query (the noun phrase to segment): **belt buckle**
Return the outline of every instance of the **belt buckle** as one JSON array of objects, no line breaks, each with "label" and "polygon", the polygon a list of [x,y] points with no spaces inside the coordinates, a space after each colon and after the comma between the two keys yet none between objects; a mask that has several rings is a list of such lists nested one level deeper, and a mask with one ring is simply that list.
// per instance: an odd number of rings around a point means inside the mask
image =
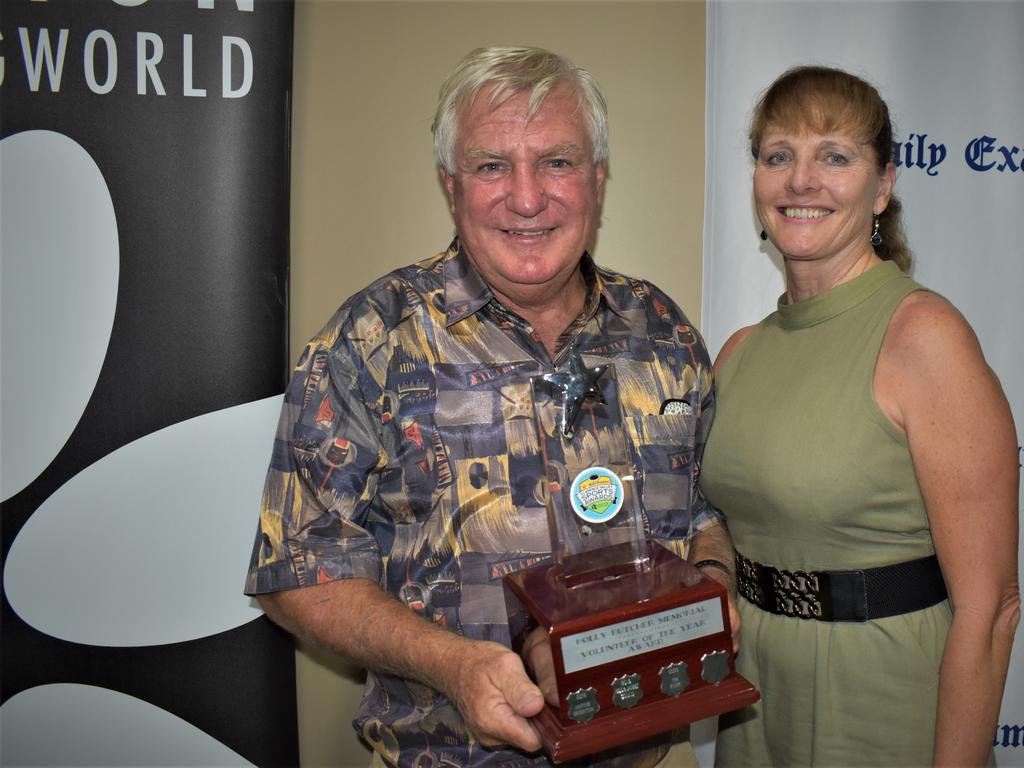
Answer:
[{"label": "belt buckle", "polygon": [[830,620],[832,613],[830,581],[828,572],[787,571],[778,569],[771,569],[771,582],[777,608],[780,614],[803,619]]}]

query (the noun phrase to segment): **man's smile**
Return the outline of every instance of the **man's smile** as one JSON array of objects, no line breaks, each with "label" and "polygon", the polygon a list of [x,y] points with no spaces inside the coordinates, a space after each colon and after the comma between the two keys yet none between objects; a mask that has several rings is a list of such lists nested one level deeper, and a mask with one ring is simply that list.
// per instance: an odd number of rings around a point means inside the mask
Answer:
[{"label": "man's smile", "polygon": [[540,237],[551,233],[555,228],[546,228],[548,229],[532,230],[504,229],[502,231],[506,234],[514,236],[529,237]]}]

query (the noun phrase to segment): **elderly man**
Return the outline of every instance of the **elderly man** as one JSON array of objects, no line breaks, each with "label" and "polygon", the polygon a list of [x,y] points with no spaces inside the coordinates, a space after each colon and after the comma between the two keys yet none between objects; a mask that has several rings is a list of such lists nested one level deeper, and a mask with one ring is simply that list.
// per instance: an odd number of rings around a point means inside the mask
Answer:
[{"label": "elderly man", "polygon": [[[473,51],[443,85],[433,128],[435,153],[458,235],[445,252],[387,275],[347,301],[305,350],[289,387],[268,475],[247,589],[280,625],[368,668],[368,683],[354,724],[375,752],[374,764],[503,766],[546,764],[529,718],[541,710],[544,699],[510,646],[501,587],[502,575],[549,558],[551,547],[544,501],[545,473],[532,420],[531,376],[566,369],[571,346],[591,364],[614,364],[647,534],[714,566],[707,573],[731,586],[731,546],[717,513],[694,490],[698,463],[713,409],[711,369],[703,344],[677,306],[653,285],[597,267],[588,254],[598,226],[606,174],[607,132],[605,101],[591,75],[558,56],[540,49],[494,48]],[[589,764],[653,765],[666,754],[669,736],[595,758]]]}]

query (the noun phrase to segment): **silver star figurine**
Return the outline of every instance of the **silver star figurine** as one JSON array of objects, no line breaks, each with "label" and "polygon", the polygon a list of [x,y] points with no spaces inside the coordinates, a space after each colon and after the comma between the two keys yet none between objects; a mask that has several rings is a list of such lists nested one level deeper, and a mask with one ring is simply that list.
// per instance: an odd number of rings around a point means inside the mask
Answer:
[{"label": "silver star figurine", "polygon": [[569,372],[545,374],[542,379],[558,389],[562,396],[562,407],[559,426],[562,434],[567,440],[574,436],[574,429],[583,401],[591,396],[603,404],[604,399],[596,383],[608,367],[608,364],[590,368],[585,365],[575,345],[570,351]]}]

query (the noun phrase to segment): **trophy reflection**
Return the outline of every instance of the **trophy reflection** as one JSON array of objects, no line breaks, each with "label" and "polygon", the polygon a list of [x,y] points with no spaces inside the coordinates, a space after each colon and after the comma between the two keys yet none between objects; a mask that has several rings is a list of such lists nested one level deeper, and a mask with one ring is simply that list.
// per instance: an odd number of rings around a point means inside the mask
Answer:
[{"label": "trophy reflection", "polygon": [[[647,536],[636,498],[636,482],[623,428],[614,366],[587,367],[574,349],[567,372],[533,377],[534,416],[548,480],[546,497],[552,546],[551,562],[506,575],[504,585],[512,644],[545,697],[546,707],[532,720],[550,757],[558,763],[648,737],[694,721],[753,703],[760,697],[753,686],[735,672],[725,588]],[[681,483],[680,493],[690,493],[689,484]]]}]

